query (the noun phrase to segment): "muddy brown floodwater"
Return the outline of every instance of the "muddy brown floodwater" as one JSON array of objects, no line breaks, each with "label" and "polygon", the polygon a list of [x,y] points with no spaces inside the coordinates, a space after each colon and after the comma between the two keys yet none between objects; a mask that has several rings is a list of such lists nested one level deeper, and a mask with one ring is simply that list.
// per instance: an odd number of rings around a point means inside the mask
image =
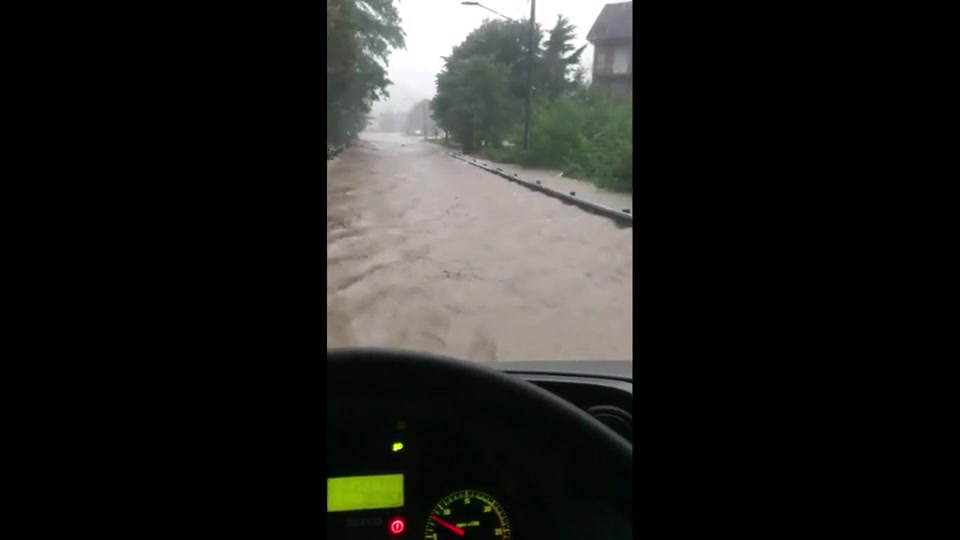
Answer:
[{"label": "muddy brown floodwater", "polygon": [[584,359],[599,360],[632,359],[632,228],[622,228],[614,222],[510,182],[451,157],[440,146],[395,134],[370,133],[327,166],[327,338],[329,347],[387,347],[430,352],[477,361]]}]

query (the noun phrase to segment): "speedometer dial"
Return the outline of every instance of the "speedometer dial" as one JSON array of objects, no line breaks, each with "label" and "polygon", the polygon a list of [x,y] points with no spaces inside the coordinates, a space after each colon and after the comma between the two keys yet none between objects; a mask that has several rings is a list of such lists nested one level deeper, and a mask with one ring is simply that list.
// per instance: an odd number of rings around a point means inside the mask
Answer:
[{"label": "speedometer dial", "polygon": [[424,540],[436,540],[466,538],[500,539],[505,540],[510,539],[510,525],[503,508],[498,501],[486,493],[474,490],[461,490],[445,497],[434,507],[428,519]]}]

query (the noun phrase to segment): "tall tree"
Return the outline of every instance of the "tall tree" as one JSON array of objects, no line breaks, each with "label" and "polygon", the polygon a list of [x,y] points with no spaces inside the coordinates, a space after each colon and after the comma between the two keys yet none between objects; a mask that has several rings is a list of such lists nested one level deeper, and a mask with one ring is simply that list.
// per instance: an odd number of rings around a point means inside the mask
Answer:
[{"label": "tall tree", "polygon": [[437,78],[437,96],[433,99],[434,117],[439,127],[450,132],[466,152],[474,151],[484,141],[493,146],[498,146],[509,128],[512,116],[510,112],[509,72],[507,67],[485,56],[475,56],[461,60],[449,60],[445,69]]},{"label": "tall tree", "polygon": [[[503,136],[523,118],[523,105],[527,90],[527,66],[530,25],[528,21],[488,20],[465,37],[445,59],[445,67],[437,77],[437,94],[433,102],[435,119],[440,127],[449,132],[468,151],[484,140],[495,146],[501,142]],[[564,16],[559,16],[545,43],[540,25],[534,28],[534,73],[533,82],[535,99],[553,100],[564,94],[574,93],[585,85],[583,69],[576,71],[585,46],[574,48],[576,28]]]},{"label": "tall tree", "polygon": [[[497,147],[517,119],[522,118],[522,108],[527,86],[526,65],[530,27],[527,21],[508,21],[486,19],[445,57],[445,67],[437,77],[437,94],[432,102],[434,119],[439,127],[447,132],[469,152],[484,140]],[[543,33],[537,25],[534,38],[534,54],[538,53]]]},{"label": "tall tree", "polygon": [[[487,19],[466,37],[462,43],[454,47],[449,59],[454,61],[479,56],[486,56],[494,63],[507,67],[510,93],[522,101],[526,94],[526,64],[530,26],[528,20],[507,21]],[[534,53],[539,54],[539,46],[543,36],[540,26],[536,25],[534,39]]]},{"label": "tall tree", "polygon": [[541,55],[539,78],[543,91],[543,95],[552,101],[561,95],[576,88],[578,81],[576,69],[579,65],[580,58],[587,45],[575,49],[573,42],[576,36],[576,27],[564,16],[558,15],[556,23],[550,31]]},{"label": "tall tree", "polygon": [[405,47],[404,34],[400,26],[400,18],[392,0],[327,0],[327,144],[338,144],[350,141],[365,127],[367,116],[374,102],[388,95],[386,89],[390,84],[386,71],[390,50]]}]

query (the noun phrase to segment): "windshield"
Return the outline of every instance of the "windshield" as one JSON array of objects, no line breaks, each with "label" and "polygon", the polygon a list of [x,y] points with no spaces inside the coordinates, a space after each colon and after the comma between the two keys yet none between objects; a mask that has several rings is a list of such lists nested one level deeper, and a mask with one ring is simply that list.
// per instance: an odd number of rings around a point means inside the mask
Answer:
[{"label": "windshield", "polygon": [[633,360],[632,275],[632,4],[584,0],[487,0],[481,3],[452,0],[327,0],[327,338],[329,347],[387,347],[435,353],[481,362],[543,360]]}]

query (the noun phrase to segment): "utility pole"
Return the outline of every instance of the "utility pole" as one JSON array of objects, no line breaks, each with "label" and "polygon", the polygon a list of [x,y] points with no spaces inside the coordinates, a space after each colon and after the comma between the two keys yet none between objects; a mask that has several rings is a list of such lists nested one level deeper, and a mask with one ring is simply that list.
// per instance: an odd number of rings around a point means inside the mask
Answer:
[{"label": "utility pole", "polygon": [[423,105],[423,136],[424,140],[427,140],[427,116],[428,102],[424,100]]},{"label": "utility pole", "polygon": [[531,0],[530,29],[528,41],[527,76],[527,82],[525,108],[523,150],[528,149],[529,145],[532,111],[532,104],[533,62],[535,54],[534,47],[535,25],[535,8],[536,0]]}]

